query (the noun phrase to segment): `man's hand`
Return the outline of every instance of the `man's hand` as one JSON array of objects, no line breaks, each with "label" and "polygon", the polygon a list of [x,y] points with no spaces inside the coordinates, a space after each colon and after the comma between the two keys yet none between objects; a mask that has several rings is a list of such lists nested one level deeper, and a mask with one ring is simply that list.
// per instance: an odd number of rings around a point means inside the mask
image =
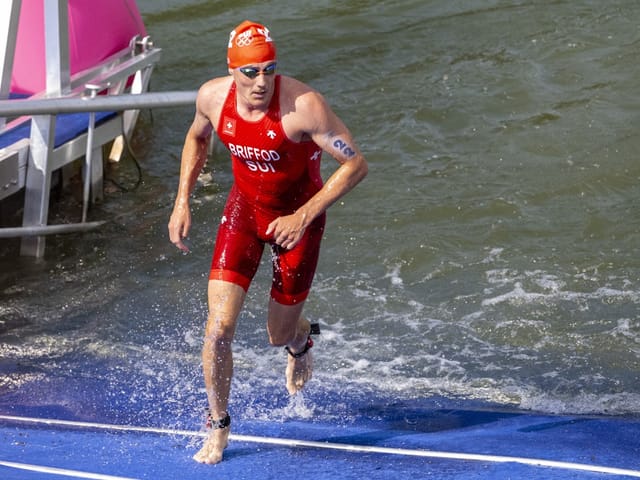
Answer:
[{"label": "man's hand", "polygon": [[191,225],[191,216],[189,206],[176,206],[172,212],[168,226],[170,240],[177,248],[186,253],[189,253],[189,248],[183,241],[188,235]]},{"label": "man's hand", "polygon": [[299,242],[304,234],[305,229],[304,225],[305,215],[297,212],[287,216],[279,217],[272,221],[269,225],[266,232],[267,236],[271,235],[275,243],[283,248],[290,250],[294,248]]}]

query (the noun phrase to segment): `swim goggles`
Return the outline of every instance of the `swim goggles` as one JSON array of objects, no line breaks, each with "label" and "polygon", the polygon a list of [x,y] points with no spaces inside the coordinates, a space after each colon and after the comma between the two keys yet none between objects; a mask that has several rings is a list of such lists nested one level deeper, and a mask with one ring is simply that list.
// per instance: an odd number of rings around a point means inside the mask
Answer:
[{"label": "swim goggles", "polygon": [[238,70],[244,75],[250,79],[254,79],[260,74],[264,74],[262,75],[269,76],[275,74],[277,62],[276,64],[275,62],[268,65],[268,66],[261,70],[255,67],[240,67]]}]

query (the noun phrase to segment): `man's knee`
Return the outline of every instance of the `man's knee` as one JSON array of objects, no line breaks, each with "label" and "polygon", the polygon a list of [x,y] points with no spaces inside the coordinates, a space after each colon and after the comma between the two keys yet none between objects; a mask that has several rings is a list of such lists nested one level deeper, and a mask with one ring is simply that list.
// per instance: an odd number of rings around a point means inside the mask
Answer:
[{"label": "man's knee", "polygon": [[218,315],[210,315],[205,330],[204,342],[206,347],[211,348],[222,348],[230,346],[233,340],[235,329],[235,321],[221,321]]},{"label": "man's knee", "polygon": [[206,332],[204,338],[205,342],[215,346],[223,346],[231,343],[233,339],[233,333],[218,330],[211,332]]}]

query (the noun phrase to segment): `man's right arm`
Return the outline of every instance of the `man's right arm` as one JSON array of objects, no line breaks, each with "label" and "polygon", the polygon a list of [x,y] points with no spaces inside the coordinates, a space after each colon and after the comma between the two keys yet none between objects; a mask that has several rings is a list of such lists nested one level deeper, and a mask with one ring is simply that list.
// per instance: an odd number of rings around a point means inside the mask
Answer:
[{"label": "man's right arm", "polygon": [[202,88],[196,101],[196,113],[193,121],[186,135],[182,152],[178,190],[172,214],[168,225],[170,240],[176,247],[185,252],[190,251],[183,241],[188,235],[191,225],[191,218],[189,198],[207,158],[207,152],[213,129],[208,117],[203,112],[203,103],[207,102]]}]

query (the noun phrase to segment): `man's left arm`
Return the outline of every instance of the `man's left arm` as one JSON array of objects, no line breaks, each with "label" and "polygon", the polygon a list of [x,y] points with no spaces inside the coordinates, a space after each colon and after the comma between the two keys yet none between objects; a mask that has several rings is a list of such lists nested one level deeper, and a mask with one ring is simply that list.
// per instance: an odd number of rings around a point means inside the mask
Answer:
[{"label": "man's left arm", "polygon": [[341,166],[332,174],[321,189],[292,215],[277,218],[269,226],[267,234],[273,233],[273,237],[276,243],[285,248],[291,249],[298,243],[308,225],[338,200],[354,188],[368,174],[368,165],[346,126],[332,110],[321,95],[316,92],[310,92],[304,103],[304,108],[309,113],[303,117],[313,119],[306,130],[316,144],[333,157]]}]

